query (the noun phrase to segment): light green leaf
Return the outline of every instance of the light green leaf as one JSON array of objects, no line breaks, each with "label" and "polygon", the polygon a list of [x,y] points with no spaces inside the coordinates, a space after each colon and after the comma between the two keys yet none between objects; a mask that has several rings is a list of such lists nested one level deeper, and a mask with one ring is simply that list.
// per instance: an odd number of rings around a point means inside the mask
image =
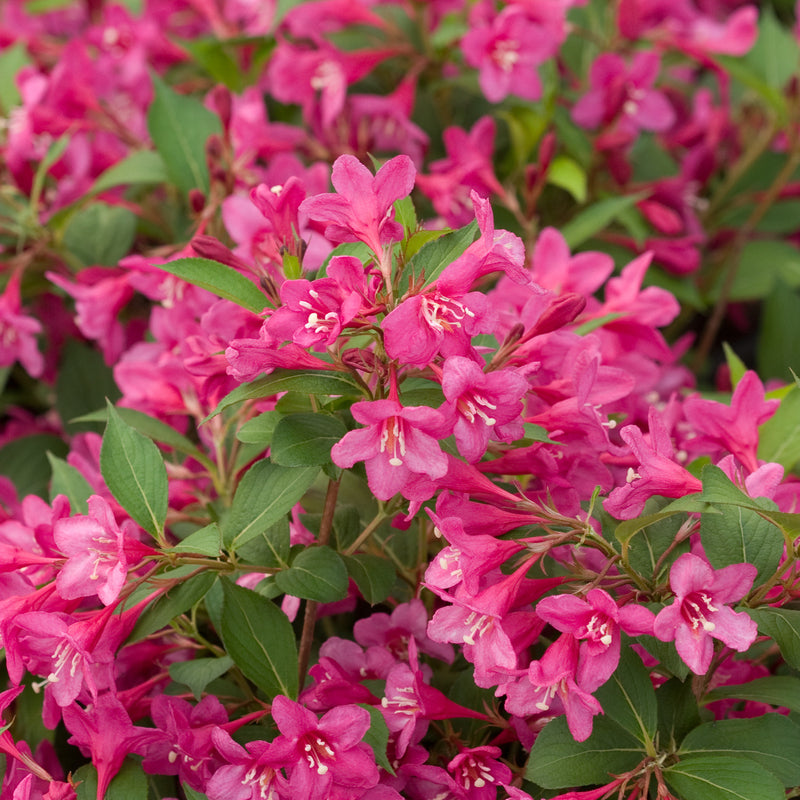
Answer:
[{"label": "light green leaf", "polygon": [[278,422],[282,417],[281,413],[273,410],[262,413],[243,424],[236,434],[236,438],[240,441],[247,443],[268,445],[271,441],[274,430]]},{"label": "light green leaf", "polygon": [[295,700],[298,690],[298,658],[294,632],[288,618],[274,603],[255,592],[238,586],[226,578],[221,578],[224,600],[221,618],[221,635],[225,649],[245,676],[271,699],[280,694]]},{"label": "light green leaf", "polygon": [[138,219],[135,213],[127,208],[99,202],[94,202],[73,214],[64,232],[63,243],[64,249],[85,266],[116,266],[120,259],[129,253],[134,240]]},{"label": "light green leaf", "polygon": [[796,40],[789,27],[781,24],[770,6],[765,6],[760,12],[758,25],[759,33],[756,43],[744,57],[744,61],[765,80],[770,87],[777,90],[782,90],[789,79],[797,72],[800,49]]},{"label": "light green leaf", "polygon": [[118,186],[145,184],[158,184],[165,183],[168,179],[165,164],[160,154],[154,151],[146,150],[140,150],[132,153],[103,172],[95,181],[89,190],[88,195],[96,195]]},{"label": "light green leaf", "polygon": [[791,370],[800,371],[800,294],[792,290],[783,280],[777,280],[773,290],[765,300],[761,310],[761,326],[758,338],[757,356],[756,361],[759,375],[764,379],[774,377],[787,382],[791,380]]},{"label": "light green leaf", "polygon": [[785,707],[792,711],[800,713],[800,678],[788,676],[771,676],[754,680],[747,683],[721,686],[714,689],[706,695],[705,702],[713,702],[720,699],[734,699],[749,700],[764,703],[778,707]]},{"label": "light green leaf", "polygon": [[684,758],[677,764],[663,769],[663,775],[672,791],[684,800],[785,800],[784,790],[779,780],[758,763],[742,756],[724,755],[691,755]]},{"label": "light green leaf", "polygon": [[22,41],[18,41],[0,52],[0,111],[8,118],[11,110],[21,104],[21,96],[15,80],[20,70],[30,62],[26,49]]},{"label": "light green leaf", "polygon": [[108,422],[101,446],[100,461],[101,474],[112,494],[133,519],[154,536],[162,536],[168,505],[168,482],[163,458],[156,445],[149,439],[124,422],[110,401],[107,405]]},{"label": "light green leaf", "polygon": [[584,203],[587,198],[587,176],[585,171],[578,162],[568,156],[558,155],[552,161],[547,173],[547,182],[564,189],[569,192],[578,203]]},{"label": "light green leaf", "polygon": [[789,392],[782,399],[780,405],[775,414],[760,427],[759,432],[758,458],[765,461],[780,463],[787,471],[792,469],[800,460],[800,389],[797,385],[793,385]]},{"label": "light green leaf", "polygon": [[679,755],[684,758],[687,754],[694,754],[728,756],[736,754],[752,759],[774,775],[787,787],[800,785],[800,727],[781,714],[768,713],[758,717],[743,719],[725,719],[703,724],[691,731],[682,742]]},{"label": "light green leaf", "polygon": [[47,456],[52,470],[52,477],[50,491],[50,502],[59,494],[65,495],[69,500],[72,513],[88,514],[88,507],[87,500],[95,492],[80,472],[72,465],[48,452]]},{"label": "light green leaf", "polygon": [[634,195],[610,198],[594,203],[576,216],[560,229],[570,249],[574,249],[608,226],[612,222],[623,212],[645,197],[647,193],[639,193]]},{"label": "light green leaf", "polygon": [[169,548],[170,552],[199,554],[214,557],[218,557],[222,550],[222,537],[221,532],[217,523],[211,523],[189,535],[172,548]]},{"label": "light green leaf", "polygon": [[302,497],[317,477],[319,470],[317,466],[296,468],[281,466],[262,459],[252,466],[245,474],[239,484],[229,512],[221,522],[223,541],[234,550],[265,531],[291,510]]},{"label": "light green leaf", "polygon": [[253,282],[231,267],[209,259],[196,257],[178,259],[157,265],[159,269],[169,273],[187,282],[209,291],[240,306],[257,314],[261,314],[271,303],[261,290]]},{"label": "light green leaf", "polygon": [[299,413],[285,416],[280,420],[275,428],[271,443],[270,456],[274,463],[291,467],[322,465],[331,463],[331,448],[343,438],[347,431],[342,421],[336,417],[323,414]]},{"label": "light green leaf", "polygon": [[723,342],[723,347],[726,358],[726,362],[730,372],[731,383],[734,389],[735,389],[747,370],[746,366],[733,349],[727,342]]},{"label": "light green leaf", "polygon": [[154,99],[148,110],[147,119],[148,131],[159,153],[162,157],[168,174],[173,183],[185,194],[195,188],[207,194],[209,190],[209,175],[206,157],[206,145],[210,135],[221,133],[221,123],[217,116],[207,109],[199,99],[178,93],[166,85],[160,77],[153,73]]},{"label": "light green leaf", "polygon": [[275,576],[275,583],[282,592],[299,598],[321,602],[334,602],[342,599],[347,595],[348,585],[348,573],[342,558],[337,552],[326,546],[313,546],[301,550],[293,560],[289,569],[278,572]]}]

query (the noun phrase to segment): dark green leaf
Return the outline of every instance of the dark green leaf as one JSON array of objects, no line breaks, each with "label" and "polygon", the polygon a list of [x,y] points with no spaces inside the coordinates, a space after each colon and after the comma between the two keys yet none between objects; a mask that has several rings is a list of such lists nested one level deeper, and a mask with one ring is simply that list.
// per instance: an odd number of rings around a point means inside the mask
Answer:
[{"label": "dark green leaf", "polygon": [[345,556],[344,561],[348,572],[366,601],[373,605],[381,602],[387,598],[393,587],[397,577],[394,565],[387,559],[378,556],[367,554],[357,554],[353,556]]},{"label": "dark green leaf", "polygon": [[691,680],[682,681],[677,678],[671,678],[660,686],[656,692],[656,697],[658,708],[658,728],[659,740],[662,748],[672,750],[676,749],[688,732],[701,723],[696,698],[694,694]]},{"label": "dark green leaf", "polygon": [[756,762],[740,756],[726,755],[691,756],[682,759],[678,764],[663,769],[663,774],[669,787],[684,800],[785,800],[785,794],[782,786],[778,779]]},{"label": "dark green leaf", "polygon": [[120,259],[129,253],[134,240],[137,224],[137,217],[130,209],[99,202],[94,202],[73,215],[64,232],[63,245],[68,252],[85,266],[116,266]]},{"label": "dark green leaf", "polygon": [[214,39],[180,39],[180,46],[189,52],[196,63],[212,78],[217,82],[223,84],[239,95],[246,87],[243,72],[230,52],[232,48],[227,42]]},{"label": "dark green leaf", "polygon": [[755,761],[778,778],[787,787],[800,785],[800,727],[781,714],[769,713],[759,717],[744,719],[728,719],[705,723],[691,731],[683,741],[679,755],[684,756],[688,754],[742,755]]},{"label": "dark green leaf", "polygon": [[340,441],[348,431],[339,418],[323,414],[299,413],[283,417],[278,423],[274,431],[270,452],[273,463],[291,467],[322,465],[331,463],[330,451],[333,446]]},{"label": "dark green leaf", "polygon": [[228,655],[217,658],[196,658],[190,661],[182,661],[171,664],[169,668],[170,678],[189,687],[196,699],[200,699],[203,691],[208,684],[228,671],[233,664],[233,660]]},{"label": "dark green leaf", "polygon": [[199,791],[193,789],[184,782],[182,782],[181,787],[186,797],[186,800],[208,800],[207,795]]},{"label": "dark green leaf", "polygon": [[136,522],[156,537],[162,535],[168,506],[168,482],[163,458],[156,445],[149,439],[124,422],[110,401],[107,405],[108,421],[101,448],[100,459],[101,473],[109,489],[120,504]]},{"label": "dark green leaf", "polygon": [[605,199],[593,204],[580,213],[560,229],[570,249],[574,249],[608,226],[612,222],[623,212],[645,197],[644,192],[639,194]]},{"label": "dark green leaf", "polygon": [[313,546],[301,550],[293,560],[289,569],[283,570],[275,575],[275,583],[282,592],[299,598],[321,602],[334,602],[342,599],[347,595],[348,585],[348,573],[342,558],[337,552],[326,546]]},{"label": "dark green leaf", "polygon": [[291,550],[289,519],[284,515],[274,524],[265,531],[237,548],[237,555],[246,562],[270,568],[288,568]]},{"label": "dark green leaf", "polygon": [[[56,406],[63,426],[70,434],[88,430],[102,434],[104,425],[106,398],[114,402],[121,396],[115,382],[112,370],[105,362],[102,355],[93,348],[74,340],[69,340],[65,346],[60,362],[56,386]],[[77,422],[81,416],[103,407],[102,417],[91,421]]]},{"label": "dark green leaf", "polygon": [[355,380],[347,373],[330,371],[316,371],[284,370],[277,370],[266,376],[239,386],[223,398],[205,421],[220,413],[229,406],[249,400],[270,397],[283,392],[295,391],[311,395],[360,395],[362,392]]},{"label": "dark green leaf", "polygon": [[575,742],[567,727],[566,718],[561,716],[547,724],[536,739],[528,761],[525,777],[545,788],[551,789],[607,783],[611,774],[619,774],[631,769],[641,761],[645,755],[642,745],[638,740],[615,722],[602,716],[595,716],[592,735],[583,742]]},{"label": "dark green leaf", "polygon": [[756,585],[764,581],[774,573],[778,566],[784,551],[784,538],[780,530],[770,522],[751,510],[736,506],[724,506],[721,514],[703,515],[700,528],[701,539],[706,556],[713,567],[717,569],[733,564],[752,563],[758,570]]},{"label": "dark green leaf", "polygon": [[271,305],[268,299],[256,284],[231,267],[213,260],[199,257],[177,259],[158,265],[158,268],[194,285],[207,290],[244,308],[258,314]]},{"label": "dark green leaf", "polygon": [[796,669],[800,669],[800,611],[791,609],[764,608],[748,609],[747,612],[757,624],[759,632],[769,636],[777,643],[786,662]]},{"label": "dark green leaf", "polygon": [[655,735],[657,724],[657,703],[649,672],[643,665],[640,657],[629,647],[623,647],[618,668],[608,681],[594,693],[603,708],[606,717],[613,720],[634,736],[644,745],[651,741]]},{"label": "dark green leaf", "polygon": [[264,459],[252,466],[243,477],[239,484],[228,515],[221,522],[224,543],[235,549],[268,529],[293,508],[316,479],[319,471],[318,467],[291,468],[273,464]]},{"label": "dark green leaf", "polygon": [[667,573],[671,566],[678,557],[689,549],[689,540],[687,539],[675,546],[676,539],[680,533],[681,527],[686,521],[686,514],[681,513],[653,521],[642,530],[630,543],[627,554],[633,569],[656,582]]},{"label": "dark green leaf", "polygon": [[396,775],[388,758],[387,751],[389,736],[389,731],[384,717],[380,710],[373,706],[366,704],[360,704],[358,705],[369,713],[371,720],[370,727],[364,737],[363,741],[370,745],[373,751],[376,762],[379,766],[391,775]]},{"label": "dark green leaf", "polygon": [[[789,242],[773,240],[756,240],[745,244],[740,254],[738,268],[729,295],[730,300],[741,301],[763,299],[773,291],[776,281],[781,279],[790,285],[797,286],[797,274],[800,269],[800,250]],[[717,293],[712,293],[713,300]]]},{"label": "dark green leaf", "polygon": [[773,377],[786,381],[791,381],[790,369],[796,372],[800,371],[800,295],[779,280],[771,294],[766,298],[761,313],[761,330],[758,338],[757,361],[759,375],[764,379]]},{"label": "dark green leaf", "polygon": [[87,500],[95,492],[80,472],[72,465],[48,452],[47,456],[52,470],[52,477],[50,489],[50,502],[59,494],[65,495],[69,500],[72,513],[88,514],[88,507]]},{"label": "dark green leaf", "polygon": [[689,669],[677,653],[673,642],[663,642],[652,636],[642,635],[635,638],[651,655],[657,659],[661,667],[669,673],[683,681],[689,675]]},{"label": "dark green leaf", "polygon": [[408,262],[407,268],[413,276],[418,277],[424,275],[424,286],[430,285],[437,279],[446,267],[462,254],[474,241],[479,232],[478,222],[474,220],[466,226],[424,244],[420,249]]},{"label": "dark green leaf", "polygon": [[298,689],[298,661],[295,637],[291,624],[286,616],[273,602],[250,590],[238,586],[224,577],[222,583],[224,598],[221,620],[221,633],[225,649],[245,676],[270,698],[282,694],[292,699],[296,698]]},{"label": "dark green leaf", "polygon": [[[144,610],[138,619],[128,639],[132,643],[166,627],[171,621],[191,608],[204,597],[216,580],[216,574],[210,571],[205,571],[182,580],[174,587],[160,596]],[[180,574],[187,573],[185,568]],[[166,578],[168,574],[159,577]]]},{"label": "dark green leaf", "polygon": [[771,676],[754,680],[747,683],[717,687],[706,695],[707,702],[733,698],[764,703],[778,707],[785,707],[800,714],[800,678],[785,676]]},{"label": "dark green leaf", "polygon": [[207,194],[209,190],[209,175],[206,157],[206,145],[210,135],[221,133],[221,125],[218,117],[206,108],[200,99],[177,93],[165,84],[156,74],[152,74],[155,97],[147,113],[147,128],[157,150],[162,157],[171,181],[185,194],[195,188]]},{"label": "dark green leaf", "polygon": [[59,437],[53,434],[35,434],[12,440],[0,448],[0,475],[4,475],[12,481],[20,498],[30,493],[44,498],[48,496],[48,488],[51,472],[48,453],[60,458],[66,457],[68,450],[66,443]]},{"label": "dark green leaf", "polygon": [[[104,795],[104,800],[147,800],[148,794],[148,781],[140,762],[131,758],[126,758],[119,771],[110,783],[108,789]],[[74,783],[78,785],[76,790],[77,800],[96,800],[98,789],[97,785],[98,781],[97,771],[93,765],[87,764],[78,769],[74,775]]]}]

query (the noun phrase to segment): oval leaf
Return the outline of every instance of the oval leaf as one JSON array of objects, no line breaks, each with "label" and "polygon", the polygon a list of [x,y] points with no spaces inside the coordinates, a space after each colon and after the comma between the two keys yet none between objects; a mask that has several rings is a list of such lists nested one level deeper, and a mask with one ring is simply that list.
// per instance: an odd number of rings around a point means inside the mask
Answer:
[{"label": "oval leaf", "polygon": [[101,473],[109,489],[120,504],[134,520],[154,536],[162,535],[168,504],[168,482],[163,458],[156,445],[148,438],[125,423],[112,404],[107,404],[108,421],[102,443],[100,457]]},{"label": "oval leaf", "polygon": [[339,418],[323,414],[299,413],[285,416],[278,422],[273,434],[270,453],[272,462],[291,467],[322,465],[331,463],[330,450],[348,431]]},{"label": "oval leaf", "polygon": [[759,632],[768,635],[777,643],[786,662],[796,669],[800,669],[800,611],[791,609],[761,608],[746,611],[757,624]]},{"label": "oval leaf", "polygon": [[270,698],[280,694],[295,699],[298,691],[298,659],[295,637],[291,624],[286,616],[274,603],[255,592],[238,586],[224,577],[221,581],[224,599],[221,620],[221,635],[225,649],[244,675]]},{"label": "oval leaf", "polygon": [[340,555],[327,546],[315,546],[301,550],[293,561],[290,568],[275,574],[275,583],[282,592],[299,598],[321,602],[333,602],[343,599],[347,594],[349,582],[347,569]]},{"label": "oval leaf", "polygon": [[785,800],[784,790],[779,780],[759,764],[747,758],[732,755],[718,756],[692,756],[683,759],[677,764],[663,770],[663,775],[671,789],[684,800]]}]

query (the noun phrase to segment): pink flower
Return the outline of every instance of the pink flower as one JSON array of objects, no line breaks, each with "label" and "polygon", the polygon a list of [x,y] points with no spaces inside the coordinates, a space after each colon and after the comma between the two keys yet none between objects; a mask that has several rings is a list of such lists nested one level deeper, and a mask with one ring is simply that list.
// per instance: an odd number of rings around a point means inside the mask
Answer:
[{"label": "pink flower", "polygon": [[713,655],[713,638],[740,652],[746,651],[757,637],[757,625],[745,612],[735,612],[726,605],[745,596],[750,589],[757,573],[756,567],[750,563],[734,564],[715,571],[705,559],[690,553],[685,553],[676,560],[670,571],[670,586],[675,596],[674,602],[659,612],[654,623],[654,635],[662,641],[674,641],[679,655],[695,674],[706,674]]},{"label": "pink flower", "polygon": [[317,195],[308,198],[301,203],[299,210],[310,218],[327,224],[326,236],[334,242],[363,241],[377,254],[381,255],[384,245],[403,238],[403,226],[394,221],[393,202],[409,195],[413,188],[416,170],[409,156],[400,155],[387,161],[374,176],[358,159],[350,155],[342,155],[334,163],[331,179],[336,192]]},{"label": "pink flower", "polygon": [[209,800],[260,800],[280,797],[286,788],[286,780],[279,771],[284,764],[271,757],[270,744],[264,741],[251,741],[244,747],[235,742],[227,731],[221,728],[215,728],[212,732],[212,739],[215,747],[228,763],[216,770],[204,788]]},{"label": "pink flower", "polygon": [[367,711],[353,705],[340,706],[329,711],[320,719],[312,712],[286,697],[279,695],[272,702],[272,716],[282,735],[272,742],[272,757],[289,764],[289,795],[295,800],[315,800],[322,797],[352,797],[377,784],[379,776],[372,750],[362,740],[370,726],[370,717]]},{"label": "pink flower", "polygon": [[498,785],[508,783],[513,777],[511,771],[507,765],[498,760],[501,754],[500,748],[492,746],[482,746],[470,748],[464,748],[449,763],[447,769],[462,788],[469,800],[496,800]]},{"label": "pink flower", "polygon": [[20,273],[15,271],[11,276],[0,298],[0,367],[11,366],[17,359],[32,377],[40,377],[44,368],[44,360],[37,347],[36,336],[42,329],[41,323],[21,312],[20,283]]},{"label": "pink flower", "polygon": [[443,432],[443,417],[435,410],[424,406],[403,407],[394,399],[373,400],[354,403],[351,410],[355,419],[368,427],[351,431],[331,449],[332,460],[340,467],[349,468],[359,461],[365,461],[369,486],[377,499],[388,500],[399,492],[416,475],[425,475],[432,480],[443,477],[447,471],[447,460],[436,440]]}]

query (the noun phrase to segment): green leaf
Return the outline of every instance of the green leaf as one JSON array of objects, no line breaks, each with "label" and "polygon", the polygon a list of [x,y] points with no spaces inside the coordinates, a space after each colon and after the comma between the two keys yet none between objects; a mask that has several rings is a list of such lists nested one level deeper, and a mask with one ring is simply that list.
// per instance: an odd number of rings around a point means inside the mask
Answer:
[{"label": "green leaf", "polygon": [[785,800],[784,790],[779,780],[755,761],[740,756],[726,755],[691,756],[684,757],[678,764],[663,769],[663,775],[670,789],[684,800]]},{"label": "green leaf", "polygon": [[295,637],[291,624],[286,616],[274,603],[255,592],[238,586],[226,578],[221,578],[224,600],[221,618],[221,636],[226,650],[244,675],[271,699],[280,693],[295,700],[298,690],[298,659]]},{"label": "green leaf", "polygon": [[289,520],[284,516],[260,535],[251,539],[245,544],[237,548],[237,554],[244,560],[250,563],[270,568],[288,568],[291,551]]},{"label": "green leaf", "polygon": [[625,316],[625,312],[611,312],[581,324],[575,328],[574,332],[580,336],[584,336],[603,326],[608,323]]},{"label": "green leaf", "polygon": [[240,94],[246,87],[243,72],[230,52],[232,48],[228,42],[213,39],[180,39],[179,43],[182,48],[189,52],[195,62],[212,78],[217,82],[225,85],[235,93]]},{"label": "green leaf", "polygon": [[[175,450],[198,460],[207,465],[214,463],[192,441],[169,425],[157,419],[135,409],[121,407],[116,409],[117,413],[123,422],[140,433]],[[107,408],[103,408],[76,418],[72,421],[76,423],[95,421],[107,422],[108,418]]]},{"label": "green leaf", "polygon": [[89,189],[88,195],[96,195],[115,187],[124,185],[155,184],[165,183],[168,179],[166,169],[163,158],[157,152],[149,150],[140,150],[132,153],[103,172],[95,181]]},{"label": "green leaf", "polygon": [[676,678],[671,678],[660,686],[656,692],[656,697],[658,708],[658,732],[660,745],[663,749],[672,750],[676,749],[688,732],[700,724],[700,719],[696,698],[694,694],[691,680],[680,680]]},{"label": "green leaf", "polygon": [[764,79],[768,86],[781,91],[789,79],[797,72],[800,49],[796,40],[789,27],[781,24],[770,5],[761,9],[758,22],[759,33],[756,43],[745,56],[743,60]]},{"label": "green leaf", "polygon": [[[652,656],[658,660],[660,667],[679,679],[683,680],[689,675],[689,668],[677,653],[673,642],[662,642],[653,636],[641,635],[635,638]],[[657,613],[658,607],[652,609]]]},{"label": "green leaf", "polygon": [[587,198],[587,174],[577,161],[565,155],[558,155],[553,159],[547,172],[547,182],[564,189],[569,192],[578,203],[584,203]]},{"label": "green leaf", "polygon": [[389,737],[389,730],[384,717],[378,708],[367,704],[357,704],[369,713],[371,721],[370,727],[365,734],[363,741],[367,743],[373,751],[377,764],[391,775],[396,774],[388,758],[387,752]]},{"label": "green leaf", "polygon": [[270,397],[283,392],[295,391],[317,396],[324,395],[360,395],[362,392],[355,380],[347,373],[330,371],[292,370],[279,369],[266,376],[239,386],[223,398],[204,422],[220,413],[227,407],[248,400]]},{"label": "green leaf", "polygon": [[723,342],[723,347],[726,358],[726,362],[730,372],[730,378],[734,390],[747,370],[746,366],[733,349],[727,342]]},{"label": "green leaf", "polygon": [[761,328],[759,333],[756,363],[759,374],[764,379],[774,377],[786,381],[791,381],[790,370],[800,371],[800,295],[787,286],[783,281],[779,280],[765,301],[761,311]]},{"label": "green leaf", "polygon": [[591,736],[583,742],[576,742],[569,731],[565,717],[561,716],[548,723],[539,734],[531,751],[527,766],[525,777],[544,788],[551,789],[607,783],[611,774],[620,774],[633,768],[644,758],[645,753],[640,742],[617,723],[602,716],[595,717]]},{"label": "green leaf", "polygon": [[149,439],[124,422],[112,404],[107,402],[108,421],[101,446],[100,461],[101,473],[109,489],[120,504],[142,527],[156,537],[162,536],[168,505],[168,482],[163,458],[157,446]]},{"label": "green leaf", "polygon": [[759,427],[758,458],[765,461],[776,462],[780,464],[789,472],[800,460],[800,388],[795,384],[791,389],[782,399],[780,405],[773,416]]},{"label": "green leaf", "polygon": [[[204,597],[216,580],[216,574],[211,571],[204,571],[194,575],[190,574],[197,569],[189,567],[163,574],[158,577],[165,580],[174,575],[176,579],[181,576],[192,575],[181,580],[176,585],[147,606],[138,619],[128,639],[129,642],[137,641],[165,627],[174,619],[190,609]],[[148,591],[152,591],[152,587],[148,587]]]},{"label": "green leaf", "polygon": [[209,173],[206,158],[206,145],[210,135],[221,133],[221,125],[217,116],[207,109],[199,99],[175,92],[153,72],[154,99],[147,112],[147,128],[157,150],[162,157],[171,181],[185,194],[196,188],[206,194],[209,190]]},{"label": "green leaf", "polygon": [[120,259],[129,253],[134,240],[138,221],[135,213],[127,208],[99,202],[94,202],[73,214],[64,232],[63,243],[64,249],[85,266],[116,266]]},{"label": "green leaf", "polygon": [[343,557],[349,575],[355,582],[364,599],[372,605],[379,603],[386,599],[394,586],[397,577],[394,565],[388,559],[369,554],[358,554]]},{"label": "green leaf", "polygon": [[292,509],[316,479],[319,470],[317,466],[300,468],[286,467],[261,460],[252,466],[244,475],[238,486],[228,515],[220,522],[224,543],[235,549],[268,529]]},{"label": "green leaf", "polygon": [[79,423],[76,419],[99,408],[105,408],[106,398],[115,401],[120,397],[120,392],[114,380],[112,369],[106,364],[101,354],[95,349],[73,339],[67,342],[61,357],[56,385],[56,407],[63,426],[68,433],[90,430],[101,434],[104,426],[100,423],[105,422],[105,410],[102,419],[96,420],[93,424]]},{"label": "green leaf", "polygon": [[772,712],[759,717],[744,719],[726,719],[702,724],[690,732],[683,741],[679,754],[682,758],[688,754],[719,755],[741,755],[753,760],[774,775],[787,787],[800,785],[800,727],[784,716]]},{"label": "green leaf", "polygon": [[95,492],[83,476],[76,468],[60,458],[54,456],[49,451],[47,455],[52,471],[52,477],[50,489],[50,502],[59,494],[65,495],[69,500],[72,513],[88,514],[88,507],[87,500]]},{"label": "green leaf", "polygon": [[20,105],[22,101],[15,79],[20,70],[30,62],[26,49],[22,41],[18,41],[0,52],[0,110],[7,119],[11,110]]},{"label": "green leaf", "polygon": [[753,511],[739,506],[725,506],[720,514],[703,514],[700,528],[701,540],[706,556],[716,570],[733,564],[748,563],[752,564],[759,570],[755,582],[756,586],[772,575],[778,567],[784,551],[784,536],[776,526]]},{"label": "green leaf", "polygon": [[280,420],[275,428],[271,444],[270,455],[274,463],[290,467],[322,465],[331,463],[330,450],[348,431],[340,419],[325,414],[299,413],[285,416]]},{"label": "green leaf", "polygon": [[753,507],[753,500],[734,484],[719,467],[712,465],[706,465],[702,471],[701,478],[703,486],[701,499],[707,502],[722,504],[730,504],[745,507]]},{"label": "green leaf", "polygon": [[231,267],[213,260],[199,257],[177,259],[156,266],[161,269],[187,282],[209,291],[240,306],[257,314],[261,314],[271,303],[261,290],[253,282]]},{"label": "green leaf", "polygon": [[[407,236],[411,234],[416,230],[417,222],[416,212],[411,196],[407,196],[395,201],[394,206],[396,221],[403,225]],[[379,163],[375,169],[380,167]]]},{"label": "green leaf", "polygon": [[[148,794],[148,782],[147,777],[142,768],[141,762],[129,757],[125,759],[116,776],[112,779],[104,796],[104,800],[147,800]],[[76,792],[77,800],[96,800],[98,788],[98,778],[96,768],[91,764],[87,764],[77,769],[73,777],[77,787]]]},{"label": "green leaf", "polygon": [[292,561],[289,569],[283,570],[275,575],[275,583],[282,592],[303,599],[321,602],[333,602],[343,599],[347,594],[349,582],[347,569],[340,555],[329,547],[323,545],[304,548]]},{"label": "green leaf", "polygon": [[193,789],[184,782],[181,782],[181,788],[185,795],[187,800],[208,800],[207,795],[199,791]]},{"label": "green leaf", "polygon": [[647,193],[638,193],[638,194],[606,199],[593,204],[580,213],[560,229],[570,249],[574,249],[608,226],[612,222],[623,212],[645,197]]},{"label": "green leaf", "polygon": [[274,430],[278,422],[282,417],[281,413],[277,411],[268,411],[260,414],[244,423],[236,433],[236,438],[240,441],[247,443],[268,445],[271,441]]},{"label": "green leaf", "polygon": [[[769,239],[748,242],[744,245],[740,254],[738,268],[728,296],[731,301],[742,301],[763,299],[773,291],[777,281],[782,280],[792,286],[797,286],[798,276],[800,269],[800,250],[789,242]],[[714,292],[711,299],[716,299],[718,293]]]},{"label": "green leaf", "polygon": [[173,663],[169,666],[169,674],[172,679],[189,687],[196,699],[200,699],[203,691],[208,684],[228,671],[233,664],[233,659],[228,656],[220,657],[196,658],[190,661],[184,661]]},{"label": "green leaf", "polygon": [[622,647],[619,665],[609,680],[594,693],[603,708],[606,717],[612,719],[646,746],[655,736],[657,725],[657,707],[656,698],[649,672],[643,665],[640,657],[630,647]]},{"label": "green leaf", "polygon": [[679,534],[681,527],[686,521],[686,515],[682,513],[676,515],[665,512],[668,516],[650,522],[629,544],[626,549],[629,561],[634,570],[656,582],[666,575],[676,559],[690,548],[688,540],[675,545],[676,538]]},{"label": "green leaf", "polygon": [[788,676],[771,676],[754,680],[744,684],[728,685],[715,688],[706,695],[706,702],[712,702],[722,699],[734,699],[748,700],[764,703],[778,707],[785,707],[792,711],[800,713],[800,678]]},{"label": "green leaf", "polygon": [[445,268],[461,255],[475,240],[479,232],[478,221],[474,220],[465,226],[426,243],[419,250],[408,262],[407,268],[414,277],[424,276],[424,285],[428,286],[438,278]]},{"label": "green leaf", "polygon": [[59,437],[53,434],[33,434],[10,441],[0,449],[0,475],[4,475],[12,481],[20,498],[30,493],[44,498],[48,496],[48,486],[51,474],[51,468],[48,453],[64,459],[69,451],[66,443]]},{"label": "green leaf", "polygon": [[782,654],[787,663],[796,669],[800,669],[800,611],[792,609],[764,608],[747,609],[746,613],[757,623],[759,632],[771,637],[779,646]]},{"label": "green leaf", "polygon": [[185,538],[178,544],[171,548],[169,548],[170,552],[199,554],[214,557],[218,557],[222,550],[222,537],[221,532],[217,523],[211,523],[194,532]]}]

